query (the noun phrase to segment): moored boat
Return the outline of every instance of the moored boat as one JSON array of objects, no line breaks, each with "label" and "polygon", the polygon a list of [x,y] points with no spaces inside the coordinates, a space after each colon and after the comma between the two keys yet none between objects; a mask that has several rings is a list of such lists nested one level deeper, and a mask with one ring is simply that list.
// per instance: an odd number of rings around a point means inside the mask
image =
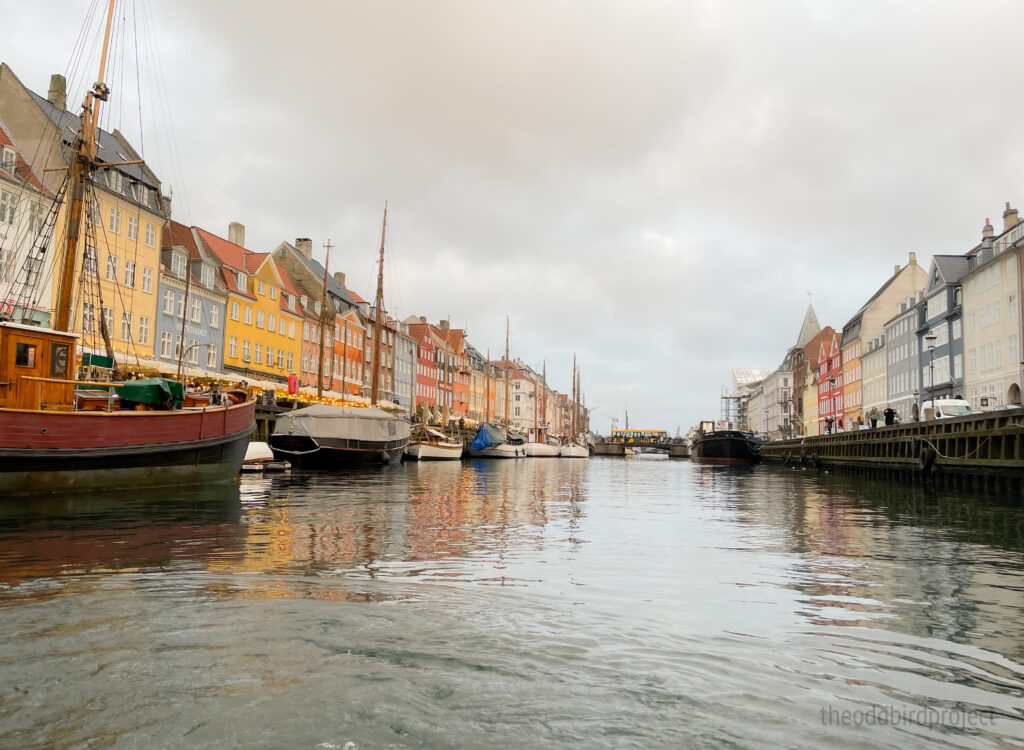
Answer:
[{"label": "moored boat", "polygon": [[526,456],[531,457],[559,457],[560,453],[560,446],[551,444],[547,442],[542,442],[532,441],[525,443]]},{"label": "moored boat", "polygon": [[269,442],[276,458],[288,460],[294,468],[333,469],[357,465],[379,465],[399,462],[410,437],[410,423],[376,407],[336,406],[324,404],[316,404],[279,415]]},{"label": "moored boat", "polygon": [[268,443],[260,441],[251,441],[247,446],[241,469],[242,472],[283,472],[290,470],[290,462],[276,459]]},{"label": "moored boat", "polygon": [[760,446],[750,433],[732,429],[715,430],[712,422],[704,422],[695,434],[689,457],[696,462],[713,463],[746,464],[760,462]]},{"label": "moored boat", "polygon": [[441,432],[428,427],[420,427],[411,437],[409,442],[405,449],[405,456],[413,460],[458,460],[462,457],[463,446],[461,441],[450,438]]},{"label": "moored boat", "polygon": [[589,449],[585,446],[580,445],[576,443],[568,443],[561,446],[559,452],[559,456],[563,458],[589,458]]},{"label": "moored boat", "polygon": [[498,425],[486,423],[481,425],[475,437],[468,450],[469,456],[485,458],[517,458],[526,456],[525,442],[522,437],[511,433],[507,433]]},{"label": "moored boat", "polygon": [[[100,490],[223,481],[237,476],[255,420],[255,402],[244,392],[234,395],[232,404],[187,406],[183,385],[171,379],[120,380],[111,343],[110,323],[95,311],[103,307],[97,263],[102,226],[97,229],[96,175],[102,170],[107,184],[129,175],[141,196],[160,189],[140,159],[107,162],[97,157],[98,143],[115,144],[117,137],[98,128],[100,108],[111,93],[104,81],[108,46],[115,13],[112,1],[107,8],[104,44],[96,82],[87,94],[78,119],[51,102],[41,109],[41,122],[60,123],[56,134],[67,168],[49,209],[41,212],[42,223],[23,252],[7,245],[18,242],[17,232],[2,233],[0,253],[8,262],[0,308],[0,496],[68,491]],[[106,356],[90,356],[90,367],[77,371],[78,356],[88,347],[98,351],[97,334],[102,337]],[[52,320],[43,320],[43,287],[53,281]],[[89,343],[73,332],[75,307],[80,311],[81,330],[95,338]],[[27,180],[34,167],[16,157]],[[147,204],[151,210],[164,211],[155,199]],[[98,370],[108,370],[111,379],[99,380]],[[33,97],[40,108],[48,101]]]}]

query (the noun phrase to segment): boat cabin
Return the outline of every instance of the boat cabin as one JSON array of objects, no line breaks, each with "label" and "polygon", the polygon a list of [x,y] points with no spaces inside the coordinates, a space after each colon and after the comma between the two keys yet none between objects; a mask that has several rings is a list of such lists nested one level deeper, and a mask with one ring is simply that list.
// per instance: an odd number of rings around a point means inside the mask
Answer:
[{"label": "boat cabin", "polygon": [[75,360],[77,335],[46,328],[5,322],[0,324],[0,408],[39,410],[72,410],[74,406],[74,387],[71,381],[73,364]]}]

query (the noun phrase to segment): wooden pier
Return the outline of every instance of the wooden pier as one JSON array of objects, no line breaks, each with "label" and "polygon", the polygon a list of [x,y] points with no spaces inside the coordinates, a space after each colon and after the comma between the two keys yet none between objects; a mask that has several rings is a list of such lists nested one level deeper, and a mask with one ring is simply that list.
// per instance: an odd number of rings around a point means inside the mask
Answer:
[{"label": "wooden pier", "polygon": [[787,465],[887,476],[910,481],[935,483],[957,489],[979,489],[1020,495],[1024,478],[1024,409],[1013,409],[955,418],[879,427],[829,435],[806,437],[760,444],[763,460]]}]

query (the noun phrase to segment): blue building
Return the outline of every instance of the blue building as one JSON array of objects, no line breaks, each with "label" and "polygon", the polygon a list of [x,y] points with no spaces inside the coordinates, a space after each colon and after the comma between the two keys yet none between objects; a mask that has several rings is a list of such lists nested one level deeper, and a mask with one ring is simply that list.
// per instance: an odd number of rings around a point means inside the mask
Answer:
[{"label": "blue building", "polygon": [[394,376],[395,384],[394,391],[395,401],[406,409],[411,411],[417,362],[417,342],[409,335],[407,326],[403,324],[396,324],[397,333],[395,337],[394,352]]},{"label": "blue building", "polygon": [[969,258],[961,255],[936,255],[933,259],[923,301],[918,308],[917,346],[921,388],[921,402],[936,398],[964,398],[964,359],[961,279],[969,272]]},{"label": "blue building", "polygon": [[155,329],[156,359],[176,369],[181,358],[183,375],[223,372],[225,314],[228,295],[216,271],[216,263],[205,256],[191,228],[173,221],[164,230],[158,286],[158,298]]}]

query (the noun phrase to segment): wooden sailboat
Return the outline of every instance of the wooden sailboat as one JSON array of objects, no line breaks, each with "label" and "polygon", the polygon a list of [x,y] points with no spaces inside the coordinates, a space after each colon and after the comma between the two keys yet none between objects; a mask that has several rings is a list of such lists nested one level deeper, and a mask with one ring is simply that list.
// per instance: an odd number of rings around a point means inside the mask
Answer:
[{"label": "wooden sailboat", "polygon": [[[457,460],[461,458],[463,450],[462,441],[451,438],[443,432],[421,424],[413,431],[409,443],[405,449],[405,456],[414,460]],[[448,422],[446,393],[448,381],[450,323],[446,332],[445,349],[445,364],[443,377],[446,389],[438,389],[442,396],[442,430],[446,429]]]},{"label": "wooden sailboat", "polygon": [[589,450],[579,437],[578,399],[579,401],[578,372],[576,366],[576,359],[574,354],[573,365],[572,397],[570,423],[570,434],[567,442],[560,447],[560,457],[567,458],[589,458]]},{"label": "wooden sailboat", "polygon": [[[540,426],[538,414],[541,400],[538,394],[542,386],[541,382],[534,381],[534,419],[532,440],[526,443],[526,456],[531,457],[560,457],[560,446],[547,441]],[[546,374],[543,381],[546,386]]]},{"label": "wooden sailboat", "polygon": [[469,454],[474,457],[495,458],[517,458],[526,456],[525,442],[521,436],[515,435],[509,431],[509,423],[508,416],[510,399],[509,390],[509,322],[507,317],[506,322],[505,384],[505,402],[503,427],[489,422],[482,424],[469,448]]},{"label": "wooden sailboat", "polygon": [[[333,469],[356,465],[393,464],[399,462],[410,439],[410,423],[377,407],[336,406],[320,403],[279,415],[269,442],[275,456],[289,460],[294,468]],[[383,308],[383,267],[386,232],[387,207],[385,204],[379,260],[374,338],[371,404],[378,404]],[[322,378],[323,367],[321,362],[318,376]]]},{"label": "wooden sailboat", "polygon": [[[70,156],[69,170],[49,212],[48,223],[9,288],[0,290],[4,303],[0,308],[0,457],[0,495],[107,489],[221,481],[237,476],[254,426],[255,403],[242,391],[231,393],[232,405],[184,408],[184,389],[179,382],[163,378],[122,382],[89,382],[76,377],[81,337],[72,332],[74,282],[88,252],[95,263],[95,246],[90,247],[94,175],[101,164],[97,157],[97,139],[111,137],[99,130],[99,110],[111,93],[104,81],[114,13],[114,0],[109,1],[97,81],[85,97],[79,130],[70,138],[66,127],[61,131]],[[65,237],[54,243],[57,284],[52,328],[41,327],[17,302],[34,296],[26,287],[39,283],[54,222],[62,204],[67,216]],[[38,103],[50,121],[75,122],[75,118],[57,105]],[[85,388],[101,394],[102,410],[83,410]],[[102,164],[109,172],[143,163],[138,160]],[[106,322],[100,315],[100,328],[108,353],[112,354]],[[110,356],[105,363],[116,377],[116,364]]]}]

